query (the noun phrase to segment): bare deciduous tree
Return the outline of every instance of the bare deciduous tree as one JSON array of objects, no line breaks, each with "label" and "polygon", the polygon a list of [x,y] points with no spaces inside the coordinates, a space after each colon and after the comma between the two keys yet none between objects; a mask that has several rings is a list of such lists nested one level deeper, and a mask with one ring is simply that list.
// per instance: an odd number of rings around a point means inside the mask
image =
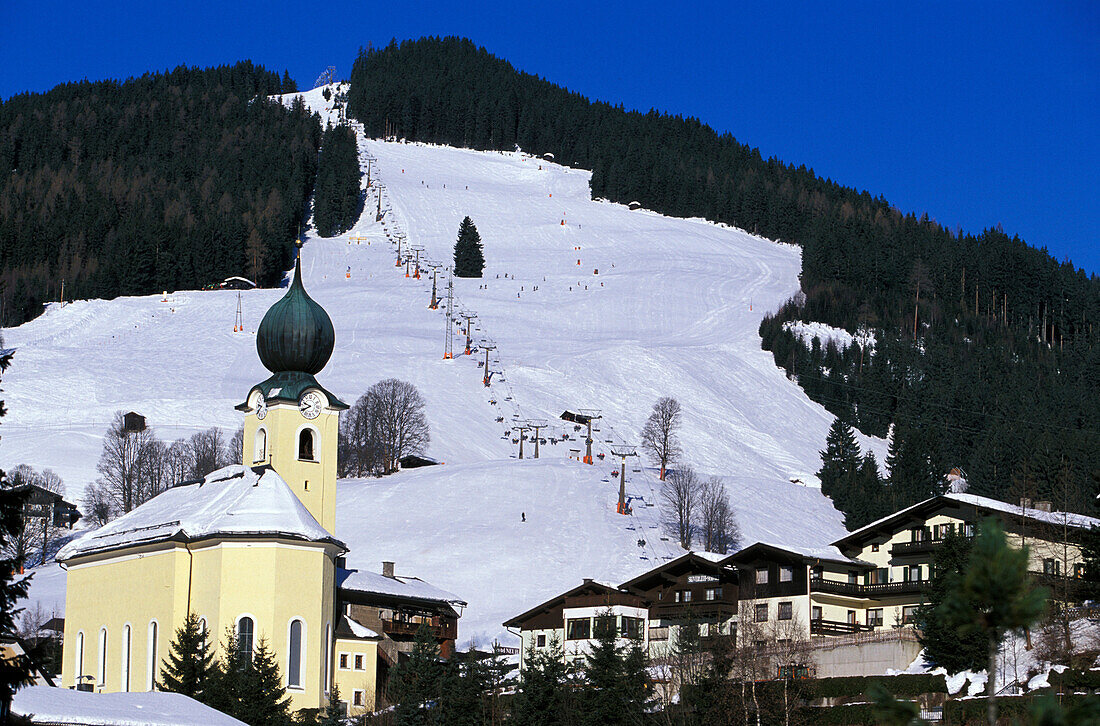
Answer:
[{"label": "bare deciduous tree", "polygon": [[243,427],[239,427],[230,440],[228,446],[226,464],[243,464],[243,453],[244,431]]},{"label": "bare deciduous tree", "polygon": [[402,457],[423,452],[430,440],[429,429],[424,412],[424,401],[416,387],[410,383],[392,378],[376,383],[359,399],[341,424],[342,467],[345,473],[360,476],[371,472],[391,473],[397,470]]},{"label": "bare deciduous tree", "polygon": [[204,477],[214,471],[221,468],[231,462],[232,458],[222,431],[216,427],[211,428],[192,435],[188,440],[190,452],[191,465],[189,474],[190,478],[196,479]]},{"label": "bare deciduous tree", "polygon": [[710,477],[701,487],[699,502],[699,532],[702,537],[702,546],[705,551],[722,554],[735,550],[740,539],[740,534],[734,510],[730,504],[724,481],[718,477]]},{"label": "bare deciduous tree", "polygon": [[158,442],[152,430],[148,428],[138,432],[126,431],[123,412],[117,412],[104,440],[104,448],[97,466],[100,477],[96,483],[100,493],[111,500],[115,513],[126,513],[153,496],[148,479],[149,471],[158,453]]},{"label": "bare deciduous tree", "polygon": [[667,508],[663,514],[664,526],[669,536],[676,536],[683,548],[690,549],[697,519],[701,491],[701,480],[689,466],[670,472],[661,489],[660,496]]},{"label": "bare deciduous tree", "polygon": [[652,460],[660,466],[660,479],[664,481],[669,463],[676,460],[681,452],[678,437],[678,431],[682,418],[680,404],[672,397],[661,397],[654,405],[651,413],[643,427],[641,436],[643,448],[648,452]]}]

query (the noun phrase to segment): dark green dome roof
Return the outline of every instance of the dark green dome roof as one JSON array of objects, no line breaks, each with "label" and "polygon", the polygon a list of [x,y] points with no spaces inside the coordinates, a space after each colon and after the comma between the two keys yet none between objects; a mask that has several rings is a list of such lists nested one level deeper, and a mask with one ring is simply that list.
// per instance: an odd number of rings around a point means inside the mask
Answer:
[{"label": "dark green dome roof", "polygon": [[321,371],[328,362],[334,347],[334,329],[330,318],[324,309],[307,294],[301,280],[300,257],[300,245],[299,241],[299,258],[296,262],[293,280],[286,294],[268,310],[262,320],[257,333],[257,351],[264,366],[273,373],[294,371],[315,374]]}]

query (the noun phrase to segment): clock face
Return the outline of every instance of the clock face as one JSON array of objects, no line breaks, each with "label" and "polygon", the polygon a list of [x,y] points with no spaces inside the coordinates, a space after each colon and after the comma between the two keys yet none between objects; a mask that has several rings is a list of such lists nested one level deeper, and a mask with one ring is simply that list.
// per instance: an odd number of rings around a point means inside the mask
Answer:
[{"label": "clock face", "polygon": [[266,418],[267,413],[266,400],[261,397],[257,406],[256,414],[258,419],[263,420]]},{"label": "clock face", "polygon": [[316,391],[311,391],[302,396],[299,403],[299,407],[302,414],[306,419],[313,419],[317,417],[321,411],[323,404],[322,396]]}]

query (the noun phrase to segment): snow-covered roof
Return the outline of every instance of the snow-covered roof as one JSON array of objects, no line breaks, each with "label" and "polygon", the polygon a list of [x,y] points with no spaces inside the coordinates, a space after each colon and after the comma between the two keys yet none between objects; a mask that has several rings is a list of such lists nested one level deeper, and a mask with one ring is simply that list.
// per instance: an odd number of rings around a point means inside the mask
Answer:
[{"label": "snow-covered roof", "polygon": [[866,533],[874,530],[893,519],[902,517],[915,510],[927,507],[946,500],[967,504],[984,509],[1024,517],[1036,521],[1054,525],[1066,525],[1077,528],[1088,528],[1100,525],[1100,519],[1074,513],[1057,511],[1046,511],[1033,508],[1026,508],[983,496],[960,492],[949,492],[940,496],[927,499],[874,521],[855,530],[838,540],[834,544],[851,541]]},{"label": "snow-covered roof", "polygon": [[44,686],[31,686],[19,690],[13,698],[12,713],[33,717],[32,723],[110,726],[245,726],[242,722],[182,694],[155,691],[149,692],[96,693]]},{"label": "snow-covered roof", "polygon": [[341,615],[341,621],[337,628],[338,633],[344,629],[339,626],[343,626],[357,638],[370,639],[376,639],[381,637],[377,632],[363,625],[348,615]]},{"label": "snow-covered roof", "polygon": [[416,577],[402,576],[387,577],[381,574],[367,571],[339,569],[337,573],[337,584],[340,589],[371,594],[377,594],[464,606],[468,603],[454,594],[436,587]]},{"label": "snow-covered roof", "polygon": [[841,552],[836,546],[828,545],[813,547],[771,543],[758,541],[747,546],[730,556],[728,560],[735,560],[742,554],[755,547],[765,547],[789,553],[811,559],[858,565],[868,566],[871,564],[864,561],[848,557]]},{"label": "snow-covered roof", "polygon": [[59,551],[57,559],[63,561],[76,556],[175,538],[190,540],[219,535],[253,535],[280,536],[311,541],[325,541],[344,546],[318,523],[281,477],[270,467],[251,467],[232,465],[209,474],[199,483],[177,486],[162,493],[128,513],[66,545]]}]

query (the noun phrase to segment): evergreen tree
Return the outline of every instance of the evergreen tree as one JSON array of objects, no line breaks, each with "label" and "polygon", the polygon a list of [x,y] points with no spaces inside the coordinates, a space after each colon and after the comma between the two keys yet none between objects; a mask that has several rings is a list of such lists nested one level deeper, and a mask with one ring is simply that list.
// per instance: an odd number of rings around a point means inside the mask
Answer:
[{"label": "evergreen tree", "polygon": [[358,160],[358,152],[355,134],[349,127],[341,125],[334,127],[328,127],[325,132],[319,157],[314,199],[314,219],[319,234],[324,237],[331,237],[350,229],[362,213],[363,199],[360,187],[361,172]]},{"label": "evergreen tree", "polygon": [[1001,642],[1008,631],[1031,627],[1043,613],[1048,593],[1045,589],[1035,587],[1028,573],[1029,549],[1009,546],[999,522],[990,518],[981,522],[965,571],[949,587],[939,612],[945,627],[965,636],[976,635],[984,641],[987,655],[988,688],[988,724],[997,726],[995,695],[998,689],[997,654]]},{"label": "evergreen tree", "polygon": [[394,716],[396,726],[427,726],[441,722],[439,706],[442,694],[443,667],[435,637],[426,625],[421,625],[417,632],[412,650],[407,660],[397,665],[392,672],[389,688],[389,700],[395,704]]},{"label": "evergreen tree", "polygon": [[485,264],[481,239],[477,229],[470,217],[466,216],[461,222],[456,243],[454,249],[454,273],[456,277],[473,278],[478,278],[482,277]]},{"label": "evergreen tree", "polygon": [[826,439],[826,449],[820,452],[822,466],[817,475],[821,481],[821,491],[827,496],[844,495],[856,482],[856,476],[861,463],[860,449],[851,425],[845,418],[837,417],[831,426]]},{"label": "evergreen tree", "polygon": [[636,641],[624,647],[619,645],[615,616],[608,612],[597,616],[595,624],[595,641],[587,657],[584,672],[584,678],[587,686],[581,715],[584,723],[596,726],[632,725],[643,722],[649,705],[648,680],[645,669],[645,655]]},{"label": "evergreen tree", "polygon": [[274,654],[262,637],[251,654],[238,648],[238,641],[231,628],[227,628],[224,644],[224,652],[208,688],[207,704],[252,726],[288,726],[292,723],[289,709],[290,702],[286,694]]},{"label": "evergreen tree", "polygon": [[576,673],[565,662],[560,642],[554,637],[546,648],[538,649],[532,645],[525,654],[525,668],[512,703],[512,716],[516,723],[531,726],[571,726],[577,719],[575,697]]},{"label": "evergreen tree", "polygon": [[343,726],[345,719],[345,708],[340,699],[339,687],[334,684],[329,694],[329,698],[317,721],[317,726]]},{"label": "evergreen tree", "polygon": [[162,678],[158,685],[161,690],[178,693],[194,698],[202,702],[206,701],[206,690],[214,671],[214,656],[210,648],[208,631],[196,613],[189,613],[181,626],[177,628],[174,641],[170,645],[170,652],[162,667]]},{"label": "evergreen tree", "polygon": [[945,537],[933,556],[930,585],[926,594],[927,598],[918,609],[916,616],[918,638],[925,651],[925,658],[936,666],[945,668],[951,674],[967,670],[977,671],[983,669],[987,655],[985,639],[978,633],[960,634],[945,621],[941,609],[950,591],[957,586],[956,582],[966,568],[971,552],[971,540],[952,530]]},{"label": "evergreen tree", "polygon": [[[16,558],[0,559],[0,633],[12,633],[16,632],[15,621],[22,609],[14,607],[18,601],[26,596],[30,579],[19,575],[24,564]],[[23,496],[4,488],[7,476],[0,470],[0,551],[9,551],[7,544],[23,534]],[[26,656],[11,656],[0,659],[0,713],[7,713],[16,688],[26,683],[30,673],[30,665]],[[0,376],[10,366],[12,351],[2,351],[0,355]],[[0,400],[0,418],[7,413],[4,404]]]}]

